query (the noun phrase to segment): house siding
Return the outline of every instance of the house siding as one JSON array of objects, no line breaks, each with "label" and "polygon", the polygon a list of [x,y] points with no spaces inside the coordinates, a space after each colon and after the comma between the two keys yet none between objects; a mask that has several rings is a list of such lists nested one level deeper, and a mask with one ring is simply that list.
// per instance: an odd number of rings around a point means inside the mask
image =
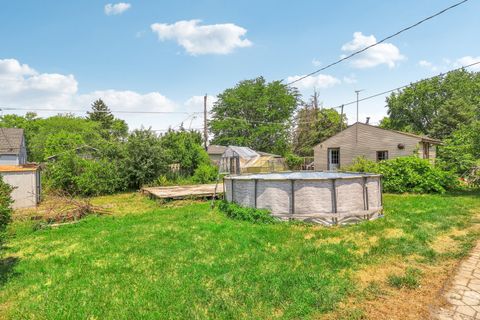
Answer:
[{"label": "house siding", "polygon": [[22,165],[26,163],[27,161],[27,154],[26,150],[25,141],[23,138],[22,141],[18,154],[10,154],[4,153],[6,154],[0,154],[0,165]]},{"label": "house siding", "polygon": [[0,165],[18,165],[20,164],[20,160],[18,155],[12,155],[4,154],[0,154]]},{"label": "house siding", "polygon": [[[314,147],[314,158],[315,170],[328,170],[328,148],[340,148],[340,168],[351,165],[355,158],[362,156],[370,160],[376,161],[376,151],[388,151],[388,159],[399,157],[412,155],[423,156],[423,151],[420,138],[412,137],[397,132],[386,130],[373,126],[357,123]],[[435,155],[435,144],[430,149],[430,159],[434,159]],[[397,148],[400,143],[406,146],[402,149]],[[358,142],[355,136],[358,128]]]}]

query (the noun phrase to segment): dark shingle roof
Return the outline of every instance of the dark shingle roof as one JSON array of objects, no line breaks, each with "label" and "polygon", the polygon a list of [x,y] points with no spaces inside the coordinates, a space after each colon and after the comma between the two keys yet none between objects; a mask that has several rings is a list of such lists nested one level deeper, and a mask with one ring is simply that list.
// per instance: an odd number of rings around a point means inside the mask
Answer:
[{"label": "dark shingle roof", "polygon": [[17,128],[0,128],[0,154],[6,154],[15,155],[19,154],[22,145],[24,130]]}]

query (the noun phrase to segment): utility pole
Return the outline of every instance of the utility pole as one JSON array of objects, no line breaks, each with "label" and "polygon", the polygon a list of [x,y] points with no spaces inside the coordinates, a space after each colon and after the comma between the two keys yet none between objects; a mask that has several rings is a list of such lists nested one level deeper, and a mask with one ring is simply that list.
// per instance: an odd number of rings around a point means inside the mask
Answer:
[{"label": "utility pole", "polygon": [[318,111],[318,94],[316,90],[316,88],[314,88],[314,93],[312,97],[314,110],[317,111]]},{"label": "utility pole", "polygon": [[208,131],[207,124],[207,94],[205,94],[204,99],[204,147],[206,151],[207,149]]},{"label": "utility pole", "polygon": [[340,122],[340,130],[338,131],[342,131],[343,129],[343,114],[344,106],[342,103],[341,107]]},{"label": "utility pole", "polygon": [[365,90],[363,90],[363,89],[361,90],[355,90],[356,96],[356,124],[357,122],[356,129],[356,143],[358,143],[358,131],[359,113],[359,93]]}]

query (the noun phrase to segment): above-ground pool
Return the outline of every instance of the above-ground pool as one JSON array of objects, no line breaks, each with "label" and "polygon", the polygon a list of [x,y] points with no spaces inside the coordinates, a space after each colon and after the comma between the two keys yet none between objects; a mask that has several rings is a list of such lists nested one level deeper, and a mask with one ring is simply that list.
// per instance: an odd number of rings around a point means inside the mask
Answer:
[{"label": "above-ground pool", "polygon": [[242,206],[269,210],[273,216],[283,219],[296,219],[329,225],[350,223],[377,218],[382,212],[382,197],[381,176],[376,174],[324,172],[315,172],[293,172],[237,175],[225,176],[224,181],[224,189],[225,199],[230,202],[234,202]]}]

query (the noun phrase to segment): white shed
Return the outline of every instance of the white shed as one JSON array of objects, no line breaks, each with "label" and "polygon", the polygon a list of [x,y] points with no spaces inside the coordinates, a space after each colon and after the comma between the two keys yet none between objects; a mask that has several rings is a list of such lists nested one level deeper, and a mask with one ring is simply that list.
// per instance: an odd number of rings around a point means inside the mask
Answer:
[{"label": "white shed", "polygon": [[40,168],[36,165],[0,165],[0,174],[5,182],[15,188],[14,189],[11,194],[14,201],[12,207],[15,209],[22,208],[35,207],[40,201],[41,187],[40,178]]}]

